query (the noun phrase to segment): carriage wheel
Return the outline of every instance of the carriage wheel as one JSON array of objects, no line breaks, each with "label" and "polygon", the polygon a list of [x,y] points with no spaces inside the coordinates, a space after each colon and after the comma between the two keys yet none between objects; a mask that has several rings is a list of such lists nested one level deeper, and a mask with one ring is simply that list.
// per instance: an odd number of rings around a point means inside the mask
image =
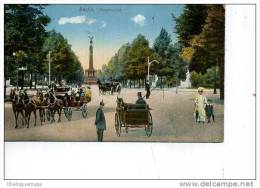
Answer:
[{"label": "carriage wheel", "polygon": [[120,118],[118,113],[116,113],[115,116],[115,127],[118,138],[119,137],[121,133],[121,123]]},{"label": "carriage wheel", "polygon": [[64,107],[64,112],[65,116],[68,120],[69,122],[71,120],[72,116],[72,111],[71,107],[66,107],[65,109]]},{"label": "carriage wheel", "polygon": [[51,112],[49,108],[48,108],[46,113],[46,117],[49,122],[51,119]]},{"label": "carriage wheel", "polygon": [[81,113],[83,118],[86,118],[88,113],[87,108],[87,104],[84,103],[81,108]]},{"label": "carriage wheel", "polygon": [[152,115],[151,114],[149,110],[148,113],[148,123],[145,127],[145,131],[147,136],[150,137],[152,135],[153,125]]}]

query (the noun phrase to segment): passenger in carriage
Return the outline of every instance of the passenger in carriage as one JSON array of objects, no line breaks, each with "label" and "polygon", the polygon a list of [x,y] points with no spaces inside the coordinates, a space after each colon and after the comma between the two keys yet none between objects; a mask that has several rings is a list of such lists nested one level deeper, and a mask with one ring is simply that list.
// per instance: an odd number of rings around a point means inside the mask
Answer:
[{"label": "passenger in carriage", "polygon": [[91,87],[89,86],[87,86],[87,89],[85,93],[85,98],[86,96],[87,101],[91,101],[92,94],[91,89]]},{"label": "passenger in carriage", "polygon": [[78,89],[76,96],[76,101],[79,101],[81,96],[82,96],[83,90],[81,87],[80,89]]},{"label": "passenger in carriage", "polygon": [[138,98],[136,102],[136,104],[146,104],[146,101],[143,99],[142,94],[143,93],[139,92],[137,94]]}]

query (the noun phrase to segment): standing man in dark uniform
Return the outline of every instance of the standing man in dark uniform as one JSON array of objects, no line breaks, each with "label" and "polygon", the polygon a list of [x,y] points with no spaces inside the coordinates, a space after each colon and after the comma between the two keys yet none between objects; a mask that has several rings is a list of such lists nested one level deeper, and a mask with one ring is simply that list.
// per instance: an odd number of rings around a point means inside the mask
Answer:
[{"label": "standing man in dark uniform", "polygon": [[96,118],[95,123],[97,130],[97,132],[98,142],[102,142],[103,140],[103,133],[105,129],[106,131],[106,122],[103,110],[104,104],[103,99],[100,103],[100,105],[96,113]]},{"label": "standing man in dark uniform", "polygon": [[146,95],[146,99],[148,99],[150,95],[150,86],[149,81],[146,81],[145,84]]}]

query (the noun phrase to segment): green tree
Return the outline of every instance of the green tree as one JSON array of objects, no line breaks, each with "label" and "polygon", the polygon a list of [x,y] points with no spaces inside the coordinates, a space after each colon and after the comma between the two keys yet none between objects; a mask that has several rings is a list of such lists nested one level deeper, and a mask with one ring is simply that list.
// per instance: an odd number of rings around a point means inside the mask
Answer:
[{"label": "green tree", "polygon": [[179,43],[180,43],[181,47],[186,47],[190,46],[190,40],[194,37],[192,36],[197,35],[201,32],[207,16],[207,12],[208,6],[206,5],[201,5],[192,4],[188,5],[185,5],[183,12],[179,17],[172,15],[174,22],[176,23],[175,28],[177,35]]},{"label": "green tree", "polygon": [[152,49],[149,48],[149,43],[147,39],[143,35],[139,34],[133,41],[131,44],[131,46],[128,53],[127,63],[124,68],[124,72],[127,78],[136,80],[137,78],[139,87],[140,87],[140,81],[144,79],[146,79],[145,78],[147,74],[147,60],[149,56],[151,60],[155,58],[155,54]]},{"label": "green tree", "polygon": [[[46,39],[43,50],[44,50],[45,55],[46,54],[50,51],[51,55],[51,75],[53,75],[57,81],[61,81],[63,79],[67,81],[77,82],[81,82],[83,79],[83,69],[78,59],[78,58],[73,51],[72,52],[71,46],[65,38],[59,33],[58,33],[54,30],[49,33],[49,35]],[[46,55],[45,63],[45,72],[48,72],[48,59]]]},{"label": "green tree", "polygon": [[[194,22],[190,21],[195,19],[193,11],[186,6],[187,11],[186,11],[177,19],[175,19],[176,23],[176,33],[177,31],[179,41],[182,45],[182,51],[181,55],[183,59],[189,61],[189,68],[190,72],[195,71],[199,73],[205,74],[209,68],[218,66],[220,82],[219,86],[220,88],[220,99],[224,99],[224,39],[225,11],[223,5],[206,5],[206,14],[205,19],[204,16],[204,11],[201,12],[201,16],[197,16],[204,18],[204,22],[202,22],[201,28],[196,32],[191,32],[188,24],[194,25]],[[187,35],[184,35],[186,29],[188,30]],[[181,31],[182,28],[185,31]],[[199,4],[195,6],[200,6]]]},{"label": "green tree", "polygon": [[[37,65],[42,63],[42,56],[37,55],[41,50],[44,40],[46,36],[45,26],[49,23],[50,19],[48,16],[44,15],[42,11],[44,6],[40,5],[16,4],[8,4],[4,6],[4,44],[5,66],[5,81],[7,77],[13,78],[15,73],[14,69],[16,69],[22,65],[20,63],[26,64],[24,65],[28,67],[28,72],[31,74],[35,73]],[[28,56],[25,63],[20,61],[19,65],[12,54],[21,50],[24,51]]]},{"label": "green tree", "polygon": [[179,80],[185,80],[186,78],[187,67],[187,63],[181,59],[180,55],[179,55],[181,50],[180,45],[175,44],[175,45],[171,44],[171,38],[167,31],[163,28],[162,28],[159,35],[158,36],[155,40],[154,45],[154,50],[157,54],[160,62],[159,65],[155,65],[158,70],[159,70],[157,74],[161,77],[161,88],[162,86],[162,77],[166,77],[166,79],[168,83],[175,82],[177,87]]}]

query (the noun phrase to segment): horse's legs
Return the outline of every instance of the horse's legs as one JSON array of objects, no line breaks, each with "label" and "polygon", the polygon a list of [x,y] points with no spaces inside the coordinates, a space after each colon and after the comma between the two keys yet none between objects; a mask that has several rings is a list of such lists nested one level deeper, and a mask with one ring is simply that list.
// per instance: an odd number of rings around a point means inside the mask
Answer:
[{"label": "horse's legs", "polygon": [[43,118],[43,122],[45,122],[45,108],[43,108],[42,111]]},{"label": "horse's legs", "polygon": [[52,122],[55,122],[54,115],[55,117],[56,110],[54,109],[52,110],[51,111]]},{"label": "horse's legs", "polygon": [[58,122],[61,122],[61,114],[62,108],[59,108],[58,111],[59,117]]},{"label": "horse's legs", "polygon": [[[27,120],[27,128],[29,128],[30,121],[31,111],[27,113],[27,117],[28,115]],[[25,117],[26,117],[26,116],[25,115]]]},{"label": "horse's legs", "polygon": [[41,125],[42,125],[43,118],[42,115],[42,110],[43,109],[39,108],[39,114]]},{"label": "horse's legs", "polygon": [[14,111],[15,118],[16,124],[15,128],[19,127],[18,126],[17,122],[18,118],[18,113],[20,112]]},{"label": "horse's legs", "polygon": [[36,113],[36,109],[34,109],[33,113],[34,111],[35,121],[34,126],[36,126],[36,117],[37,119]]},{"label": "horse's legs", "polygon": [[[21,113],[23,118],[22,124],[25,125],[23,124],[27,122],[23,122],[27,120],[24,118],[26,118],[24,113],[22,109]],[[19,112],[18,111],[18,113],[19,113]]]}]

